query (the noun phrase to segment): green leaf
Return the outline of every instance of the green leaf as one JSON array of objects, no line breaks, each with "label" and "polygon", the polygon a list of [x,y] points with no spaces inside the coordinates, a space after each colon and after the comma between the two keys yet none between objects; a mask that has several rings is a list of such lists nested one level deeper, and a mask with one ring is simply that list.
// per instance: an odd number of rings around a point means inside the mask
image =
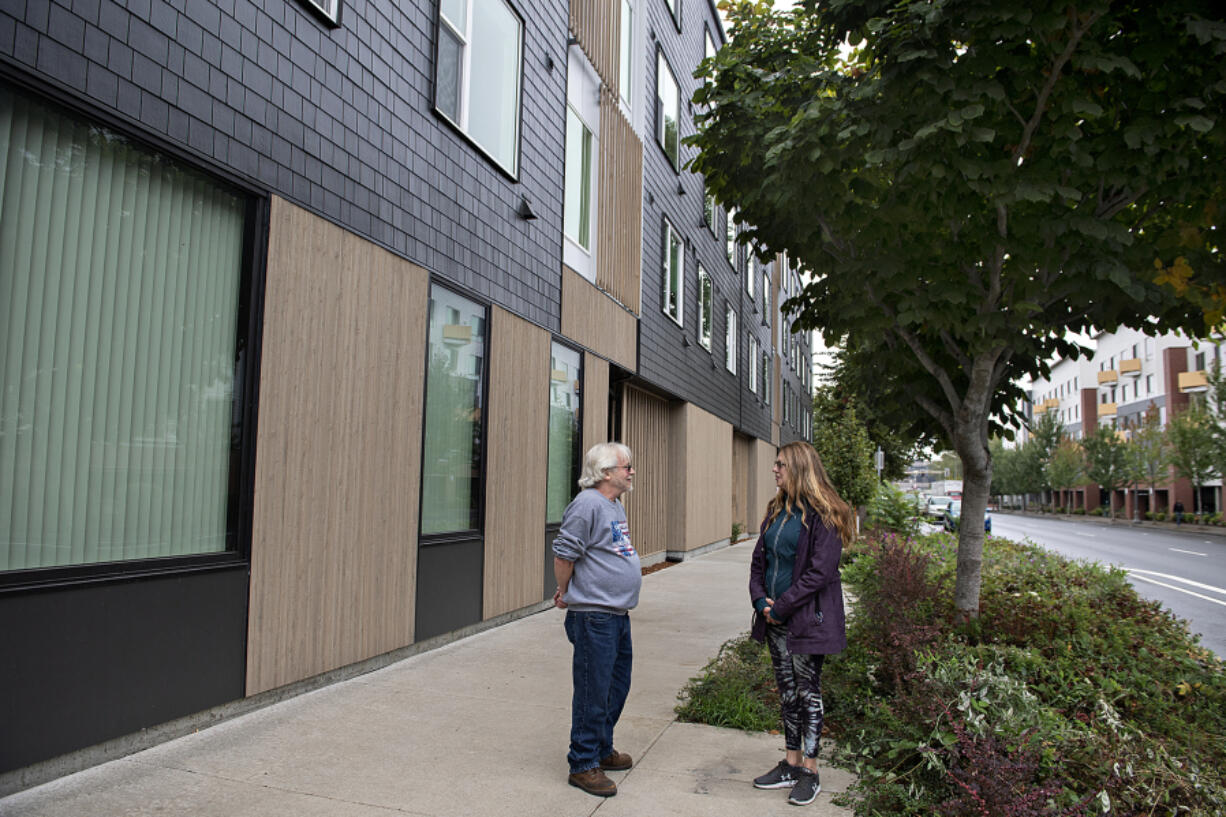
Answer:
[{"label": "green leaf", "polygon": [[1103,108],[1095,102],[1084,99],[1074,99],[1071,104],[1072,111],[1081,117],[1092,118],[1100,116],[1104,113]]},{"label": "green leaf", "polygon": [[1206,133],[1212,130],[1214,126],[1214,121],[1205,116],[1197,115],[1182,115],[1175,118],[1175,123],[1182,127],[1186,126],[1200,133]]}]

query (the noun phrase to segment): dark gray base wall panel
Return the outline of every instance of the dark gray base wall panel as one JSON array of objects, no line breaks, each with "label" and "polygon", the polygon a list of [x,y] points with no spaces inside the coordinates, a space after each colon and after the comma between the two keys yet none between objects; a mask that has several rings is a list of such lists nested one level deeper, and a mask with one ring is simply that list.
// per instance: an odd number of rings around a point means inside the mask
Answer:
[{"label": "dark gray base wall panel", "polygon": [[483,621],[484,539],[476,538],[434,542],[422,542],[419,547],[414,641],[419,642]]},{"label": "dark gray base wall panel", "polygon": [[0,737],[0,772],[10,771],[236,699],[244,697],[248,568],[236,568],[0,593]]}]

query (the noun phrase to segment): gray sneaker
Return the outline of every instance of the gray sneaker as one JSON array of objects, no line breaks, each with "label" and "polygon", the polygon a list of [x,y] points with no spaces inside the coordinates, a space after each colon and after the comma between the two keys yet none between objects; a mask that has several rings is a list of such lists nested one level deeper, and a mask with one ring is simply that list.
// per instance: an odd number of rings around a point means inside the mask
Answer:
[{"label": "gray sneaker", "polygon": [[789,795],[788,802],[794,805],[806,805],[812,803],[816,798],[821,789],[819,776],[817,772],[803,767],[795,767],[798,777]]},{"label": "gray sneaker", "polygon": [[754,779],[753,784],[756,789],[774,789],[792,787],[797,781],[799,767],[793,766],[785,760],[781,760],[778,765],[766,773]]}]

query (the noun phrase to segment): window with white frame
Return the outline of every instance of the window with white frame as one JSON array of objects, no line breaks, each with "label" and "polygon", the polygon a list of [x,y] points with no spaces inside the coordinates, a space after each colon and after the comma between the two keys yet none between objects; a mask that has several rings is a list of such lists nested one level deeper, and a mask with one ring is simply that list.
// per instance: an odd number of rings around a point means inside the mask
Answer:
[{"label": "window with white frame", "polygon": [[588,280],[595,282],[596,273],[594,232],[597,228],[597,157],[599,152],[600,112],[599,97],[601,82],[598,75],[578,47],[568,49],[566,149],[565,154],[564,223],[563,262]]},{"label": "window with white frame", "polygon": [[619,94],[622,101],[628,108],[633,105],[633,96],[634,36],[634,5],[632,0],[621,0],[619,86]]},{"label": "window with white frame", "polygon": [[593,183],[593,149],[594,137],[592,132],[581,119],[573,107],[568,105],[567,112],[564,220],[565,235],[586,251],[591,251],[592,202]]},{"label": "window with white frame", "polygon": [[518,152],[521,81],[522,77],[523,23],[506,0],[440,0],[439,9],[435,98],[435,109],[453,124],[512,176],[518,174]]},{"label": "window with white frame", "polygon": [[680,133],[681,104],[679,87],[674,75],[665,58],[662,50],[657,50],[657,141],[670,160],[674,170],[680,172],[681,160]]},{"label": "window with white frame", "polygon": [[771,279],[769,267],[764,267],[762,275],[762,296],[763,300],[762,321],[762,325],[769,325],[771,316]]},{"label": "window with white frame", "polygon": [[725,346],[725,365],[728,372],[736,375],[737,367],[737,345],[738,341],[737,326],[737,314],[732,305],[726,303]]},{"label": "window with white frame", "polygon": [[772,370],[770,353],[768,349],[763,349],[762,353],[762,375],[763,379],[762,388],[762,395],[764,403],[769,406],[771,403],[772,381]]},{"label": "window with white frame", "polygon": [[330,23],[334,25],[339,25],[340,0],[304,0],[305,4],[316,10]]},{"label": "window with white frame", "polygon": [[713,233],[716,228],[715,226],[717,207],[714,195],[707,191],[704,179],[704,222]]},{"label": "window with white frame", "polygon": [[666,6],[670,14],[673,18],[676,27],[680,32],[681,26],[681,16],[682,10],[681,8],[682,0],[664,0]]},{"label": "window with white frame", "polygon": [[756,394],[758,386],[759,345],[757,339],[753,334],[748,334],[748,350],[747,357],[749,365],[748,382],[750,391]]},{"label": "window with white frame", "polygon": [[698,269],[698,340],[701,346],[710,351],[712,342],[713,302],[713,290],[711,278],[700,263]]},{"label": "window with white frame", "polygon": [[662,274],[663,278],[662,295],[662,310],[680,326],[683,324],[684,251],[681,236],[666,218],[662,230]]}]

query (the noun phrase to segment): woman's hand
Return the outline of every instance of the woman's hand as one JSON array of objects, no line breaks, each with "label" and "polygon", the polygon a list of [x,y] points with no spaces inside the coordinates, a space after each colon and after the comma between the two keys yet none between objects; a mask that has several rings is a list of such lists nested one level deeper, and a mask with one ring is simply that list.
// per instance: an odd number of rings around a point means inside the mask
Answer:
[{"label": "woman's hand", "polygon": [[763,609],[763,614],[768,622],[775,624],[783,623],[773,618],[770,614],[774,603],[772,599],[766,597],[765,601],[765,605]]}]

